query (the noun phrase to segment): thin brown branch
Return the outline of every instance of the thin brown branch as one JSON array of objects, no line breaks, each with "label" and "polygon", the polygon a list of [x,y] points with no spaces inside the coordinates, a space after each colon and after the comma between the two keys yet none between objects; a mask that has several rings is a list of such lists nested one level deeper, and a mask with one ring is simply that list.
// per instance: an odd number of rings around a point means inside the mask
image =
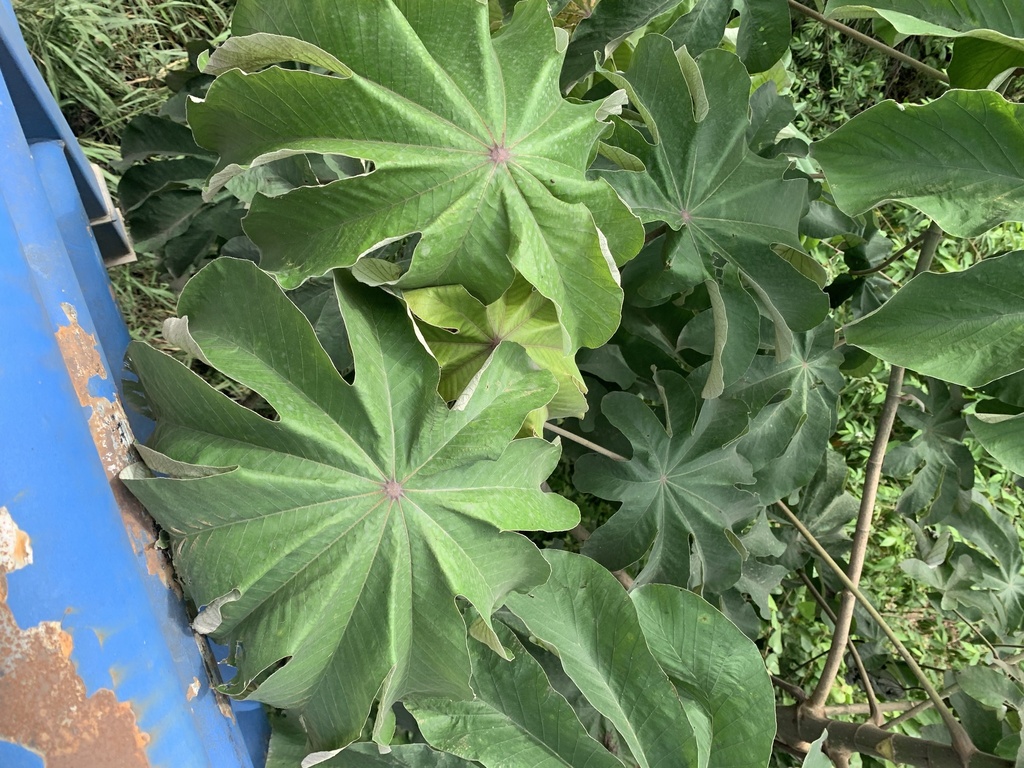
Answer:
[{"label": "thin brown branch", "polygon": [[[852,638],[847,637],[847,647],[852,657],[868,700],[868,709],[871,722],[877,725],[884,723],[878,698],[861,657]],[[836,614],[825,598],[817,589],[806,573],[800,571],[798,575],[814,599],[834,624],[836,623]]]},{"label": "thin brown branch", "polygon": [[[837,716],[870,714],[871,710],[870,705],[866,703],[855,703],[851,704],[825,706],[824,711],[826,717]],[[896,702],[879,702],[877,706],[879,711],[883,713],[900,712],[905,712],[916,706],[920,702],[904,701]]]},{"label": "thin brown branch", "polygon": [[797,702],[802,702],[806,701],[807,695],[805,691],[800,687],[781,678],[775,675],[771,675],[771,681],[774,686],[788,693],[795,698]]},{"label": "thin brown branch", "polygon": [[833,19],[828,18],[817,11],[794,0],[787,0],[791,8],[823,24],[839,31],[863,44],[878,50],[896,60],[932,78],[948,84],[950,79],[947,74],[924,63],[882,42],[862,33],[855,29]]},{"label": "thin brown branch", "polygon": [[868,275],[882,271],[902,257],[909,251],[919,246],[924,240],[927,235],[927,232],[920,234],[881,263],[873,267],[863,270],[850,270],[849,274],[855,276],[863,276]]},{"label": "thin brown branch", "polygon": [[[924,673],[917,661],[874,606],[840,566],[787,505],[780,501],[775,505],[807,541],[815,552],[828,566],[879,627],[899,653],[904,662],[918,680],[935,706],[951,736],[952,744],[964,765],[969,764],[972,758],[978,751],[964,728],[955,718],[932,683]],[[806,706],[802,707],[808,716],[820,716],[821,710],[815,711]]]},{"label": "thin brown branch", "polygon": [[645,246],[649,244],[659,237],[667,232],[669,228],[667,224],[663,224],[646,233],[644,243]]}]

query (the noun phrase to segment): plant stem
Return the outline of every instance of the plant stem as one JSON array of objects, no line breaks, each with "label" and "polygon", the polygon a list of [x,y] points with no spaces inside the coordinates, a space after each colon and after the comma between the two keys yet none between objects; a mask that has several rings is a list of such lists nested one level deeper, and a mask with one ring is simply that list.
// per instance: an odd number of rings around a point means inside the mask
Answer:
[{"label": "plant stem", "polygon": [[[869,678],[863,661],[851,637],[848,637],[846,645],[852,656],[868,700],[870,720],[877,725],[881,725],[884,721],[881,712],[879,701],[873,686]],[[806,574],[801,570],[799,575],[805,586],[815,600],[833,623],[835,625],[837,618],[834,611]]]},{"label": "plant stem", "polygon": [[[847,572],[850,582],[856,587],[860,581],[869,540],[885,454],[897,414],[905,369],[899,366],[892,366],[885,397],[874,440],[865,471],[864,485]],[[853,595],[844,592],[835,621],[832,644],[822,675],[807,702],[807,707],[820,714],[827,701],[840,669],[852,622],[855,603]],[[942,236],[942,230],[933,222],[923,236],[921,249],[914,272],[915,276],[929,269]]]},{"label": "plant stem", "polygon": [[927,231],[917,236],[910,242],[898,250],[888,258],[878,265],[864,270],[850,270],[849,274],[855,276],[863,276],[873,274],[883,270],[892,264],[908,252],[922,243],[927,235]]},{"label": "plant stem", "polygon": [[828,742],[833,750],[844,752],[856,752],[894,763],[927,768],[956,768],[963,765],[972,768],[1012,768],[1014,760],[975,750],[966,760],[956,747],[887,731],[869,724],[845,722],[818,716],[802,710],[796,705],[776,707],[778,727],[777,742],[793,746],[803,746],[819,737],[824,730],[828,729]]},{"label": "plant stem", "polygon": [[[938,711],[951,736],[953,747],[965,766],[971,764],[972,757],[978,753],[965,729],[955,718],[914,657],[880,614],[841,567],[792,511],[781,500],[776,505],[841,581],[848,592],[859,602],[891,642],[916,677]],[[806,713],[807,718],[819,716],[823,709],[815,710],[806,705],[802,708]],[[869,728],[874,727],[865,724],[858,727]],[[908,760],[897,760],[897,762],[912,762]]]},{"label": "plant stem", "polygon": [[827,26],[831,27],[860,42],[879,51],[904,64],[928,76],[945,83],[949,84],[949,78],[947,74],[926,64],[859,31],[842,23],[829,18],[795,0],[787,0],[791,8]]},{"label": "plant stem", "polygon": [[[860,703],[840,705],[827,706],[824,709],[825,716],[870,714],[870,704]],[[878,708],[880,712],[905,712],[917,706],[920,702],[902,701],[896,702],[878,702]]]},{"label": "plant stem", "polygon": [[626,457],[611,451],[588,440],[582,437],[549,423],[545,423],[543,428],[553,433],[577,443],[613,460],[622,462],[629,461]]},{"label": "plant stem", "polygon": [[802,702],[806,700],[806,692],[798,686],[772,674],[770,677],[773,685],[788,693],[795,698],[798,702]]}]

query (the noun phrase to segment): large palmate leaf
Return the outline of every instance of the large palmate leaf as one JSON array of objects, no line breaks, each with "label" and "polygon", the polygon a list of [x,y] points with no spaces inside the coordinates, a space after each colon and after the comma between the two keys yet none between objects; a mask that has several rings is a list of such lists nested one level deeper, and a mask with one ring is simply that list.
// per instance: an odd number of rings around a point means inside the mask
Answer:
[{"label": "large palmate leaf", "polygon": [[767,160],[752,154],[747,143],[750,80],[738,58],[722,50],[709,50],[699,58],[699,69],[708,103],[707,115],[699,123],[695,118],[689,88],[669,39],[649,34],[641,40],[628,73],[605,73],[608,78],[628,91],[631,100],[644,115],[656,144],[648,144],[639,130],[620,120],[611,141],[642,160],[647,170],[601,172],[645,222],[666,222],[671,230],[664,247],[667,272],[654,279],[647,291],[663,297],[714,278],[716,256],[736,265],[777,323],[795,330],[807,330],[822,322],[829,302],[814,283],[771,250],[776,242],[801,251],[797,228],[806,191],[806,181],[783,179],[789,164],[783,159]]},{"label": "large palmate leaf", "polygon": [[753,416],[748,433],[739,441],[738,450],[754,467],[756,484],[748,490],[757,494],[764,505],[774,503],[807,484],[814,475],[836,426],[838,397],[845,380],[839,368],[843,356],[834,349],[834,326],[830,319],[816,329],[795,336],[790,357],[780,361],[774,356],[758,355],[740,380],[725,390],[723,397],[742,401]]},{"label": "large palmate leaf", "polygon": [[519,276],[499,300],[485,307],[460,286],[446,286],[406,291],[403,297],[415,315],[424,321],[420,330],[443,370],[439,390],[446,400],[455,400],[502,341],[512,341],[522,346],[535,364],[555,374],[559,390],[547,407],[548,417],[582,416],[586,410],[585,387],[573,357],[563,353],[560,328],[554,306]]},{"label": "large palmate leaf", "polygon": [[472,685],[476,696],[472,701],[452,701],[440,699],[417,699],[406,703],[427,741],[435,747],[476,761],[489,768],[566,768],[622,768],[622,763],[599,742],[590,737],[566,700],[552,689],[541,666],[526,650],[511,631],[499,624],[494,627],[502,644],[512,652],[513,660],[508,662],[480,643],[472,643],[470,649],[473,665]]},{"label": "large palmate leaf", "polygon": [[[549,549],[543,552],[552,569],[550,580],[527,595],[510,595],[507,604],[537,638],[556,649],[567,674],[597,710],[609,718],[627,743],[634,759],[643,768],[678,766],[706,767],[711,742],[710,715],[699,706],[687,707],[647,646],[634,603],[613,576],[593,560],[573,553]],[[663,619],[668,622],[685,621],[685,617],[672,615]]]},{"label": "large palmate leaf", "polygon": [[661,423],[650,408],[634,395],[618,392],[607,395],[602,402],[602,412],[631,442],[634,452],[629,462],[617,462],[603,456],[587,455],[577,461],[573,481],[579,489],[605,499],[623,502],[618,512],[589,538],[583,551],[611,569],[623,568],[651,552],[637,582],[658,582],[687,586],[691,580],[691,540],[699,564],[697,582],[720,594],[739,580],[741,557],[732,529],[755,518],[758,507],[755,496],[737,487],[755,482],[750,463],[738,453],[734,441],[747,427],[747,409],[738,402],[721,400],[702,401],[692,384],[673,372],[658,372],[656,379],[664,398],[665,424]]},{"label": "large palmate leaf", "polygon": [[[234,15],[234,37],[211,58],[212,71],[223,72],[202,103],[192,105],[188,116],[199,143],[220,153],[215,185],[241,168],[295,152],[336,153],[373,162],[373,172],[327,185],[303,188],[276,199],[256,198],[244,227],[261,250],[261,266],[275,272],[287,288],[336,266],[350,266],[379,246],[418,232],[422,237],[404,274],[395,264],[389,279],[405,289],[459,283],[486,304],[497,300],[519,272],[555,305],[565,331],[564,348],[601,345],[616,328],[621,300],[613,258],[621,265],[642,246],[643,229],[606,183],[584,178],[594,144],[605,129],[603,103],[571,104],[559,95],[558,80],[563,55],[544,0],[519,2],[511,22],[492,40],[487,4],[472,0],[355,0],[341,6],[331,0],[242,0]],[[274,67],[250,74],[240,72],[296,59],[330,70],[330,75]]]},{"label": "large palmate leaf", "polygon": [[134,345],[131,356],[158,427],[145,452],[152,469],[165,477],[143,477],[136,466],[126,475],[130,487],[170,535],[176,569],[195,604],[216,607],[200,615],[200,623],[219,640],[235,645],[238,674],[229,690],[250,695],[282,709],[299,709],[313,749],[337,748],[357,737],[375,697],[384,713],[404,695],[472,696],[465,626],[454,596],[467,598],[487,620],[509,591],[543,583],[549,570],[531,542],[509,530],[563,530],[579,521],[574,505],[538,487],[557,462],[558,449],[537,438],[513,440],[529,412],[548,403],[556,387],[549,373],[531,370],[522,348],[504,343],[451,411],[437,393],[438,366],[417,339],[400,304],[339,271],[335,283],[356,366],[355,385],[346,384],[317,340],[306,319],[270,278],[249,262],[220,258],[187,284],[179,305],[195,346],[210,364],[263,396],[280,418],[273,422],[233,403],[172,359],[144,345]]},{"label": "large palmate leaf", "polygon": [[911,439],[890,449],[885,457],[883,472],[898,477],[914,477],[902,493],[896,508],[902,515],[913,516],[926,510],[928,523],[946,522],[948,518],[964,512],[971,504],[971,490],[974,484],[974,461],[970,451],[963,442],[966,425],[961,414],[963,399],[942,382],[930,380],[927,392],[909,388],[906,392],[917,400],[913,405],[899,405],[898,418],[917,433]]},{"label": "large palmate leaf", "polygon": [[846,341],[891,363],[909,368],[923,374],[966,386],[977,387],[1024,369],[1024,251],[1017,251],[997,258],[987,259],[962,272],[943,274],[925,273],[914,278],[889,301],[876,311],[847,326]]},{"label": "large palmate leaf", "polygon": [[720,612],[696,594],[673,586],[649,584],[637,589],[631,594],[646,641],[654,657],[669,676],[681,696],[696,702],[710,716],[712,737],[709,768],[763,768],[768,762],[776,731],[774,694],[764,662],[756,646]]},{"label": "large palmate leaf", "polygon": [[904,106],[888,100],[859,114],[829,136],[811,146],[813,155],[823,168],[839,209],[856,216],[887,200],[909,204],[930,217],[947,232],[960,237],[975,237],[1002,222],[1024,220],[1024,105],[1012,103],[993,91],[951,90],[932,103],[920,106]]}]

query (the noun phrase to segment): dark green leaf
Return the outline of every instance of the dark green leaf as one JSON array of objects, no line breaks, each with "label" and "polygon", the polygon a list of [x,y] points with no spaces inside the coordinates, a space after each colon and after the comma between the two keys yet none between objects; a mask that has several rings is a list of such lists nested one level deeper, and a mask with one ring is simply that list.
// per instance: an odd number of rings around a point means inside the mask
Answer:
[{"label": "dark green leaf", "polygon": [[966,386],[977,387],[1024,369],[1024,251],[1017,251],[1000,257],[987,259],[962,272],[947,274],[924,273],[913,279],[880,309],[846,327],[846,342],[866,350],[890,363],[903,366],[923,374]]},{"label": "dark green leaf", "polygon": [[589,538],[583,551],[611,569],[624,568],[651,551],[637,582],[659,582],[687,586],[691,581],[690,549],[692,544],[697,557],[696,582],[715,592],[723,592],[739,580],[741,557],[734,542],[733,529],[755,518],[758,508],[755,496],[736,487],[754,482],[750,465],[737,451],[734,441],[747,427],[747,409],[736,402],[718,400],[702,401],[692,385],[675,373],[659,372],[655,378],[664,394],[665,425],[640,398],[624,393],[611,393],[602,400],[602,411],[612,424],[632,442],[633,456],[627,463],[589,454],[576,462],[574,482],[579,489],[605,499],[623,502],[618,512]]},{"label": "dark green leaf", "polygon": [[646,643],[633,602],[611,574],[591,559],[572,553],[548,549],[543,552],[552,569],[550,580],[527,595],[510,595],[506,604],[536,636],[557,650],[566,672],[595,707],[611,720],[622,735],[641,768],[660,766],[698,766],[698,752],[706,756],[710,745],[709,735],[696,732],[668,677],[656,661]]},{"label": "dark green leaf", "polygon": [[602,172],[644,222],[664,221],[673,230],[664,245],[668,271],[652,279],[652,298],[688,289],[715,276],[715,259],[720,256],[737,267],[778,325],[804,331],[819,324],[827,312],[827,300],[818,287],[772,251],[771,245],[777,243],[801,250],[797,229],[806,190],[806,181],[782,179],[789,165],[785,160],[766,160],[751,153],[747,144],[749,79],[737,57],[720,50],[707,51],[698,60],[710,107],[707,118],[696,123],[688,100],[681,96],[689,91],[669,39],[649,34],[639,44],[630,71],[624,74],[606,73],[607,78],[628,90],[648,122],[657,144],[650,146],[637,130],[619,121],[611,141],[619,143],[645,162],[646,172]]},{"label": "dark green leaf", "polygon": [[960,237],[974,237],[1003,222],[1024,220],[1024,105],[1011,103],[994,91],[951,90],[937,100],[922,106],[904,106],[888,100],[859,114],[828,137],[812,145],[812,155],[823,168],[838,206],[849,215],[859,215],[885,201],[901,202],[917,208],[946,231]]}]

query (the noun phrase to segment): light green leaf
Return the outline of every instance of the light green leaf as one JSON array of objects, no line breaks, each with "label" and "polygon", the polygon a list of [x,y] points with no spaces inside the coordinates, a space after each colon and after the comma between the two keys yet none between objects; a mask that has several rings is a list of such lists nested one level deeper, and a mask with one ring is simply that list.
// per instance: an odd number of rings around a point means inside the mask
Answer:
[{"label": "light green leaf", "polygon": [[768,764],[776,731],[774,695],[767,670],[756,646],[721,613],[696,594],[673,586],[648,584],[631,593],[643,632],[651,652],[672,681],[680,695],[695,702],[710,715],[712,732],[709,768],[761,768]]},{"label": "light green leaf", "polygon": [[387,754],[381,754],[376,744],[361,743],[353,745],[322,763],[317,764],[319,768],[476,768],[476,763],[470,762],[448,753],[436,751],[425,745],[420,744],[394,746]]},{"label": "light green leaf", "polygon": [[641,768],[660,766],[700,766],[698,751],[705,755],[711,743],[699,740],[671,682],[648,649],[633,603],[612,574],[591,559],[572,553],[550,549],[543,552],[552,569],[550,580],[527,595],[510,595],[507,604],[534,635],[557,650],[564,669],[595,708],[609,718],[621,734]]},{"label": "light green leaf", "polygon": [[743,288],[738,271],[731,266],[725,270],[720,285],[711,279],[705,282],[711,301],[711,315],[713,322],[714,349],[707,382],[702,392],[702,397],[709,399],[721,396],[724,389],[742,377],[754,359],[760,345],[760,314],[756,304]]},{"label": "light green leaf", "polygon": [[403,296],[413,313],[424,322],[420,330],[441,367],[440,393],[448,401],[456,400],[500,344],[506,340],[521,345],[536,365],[553,373],[558,383],[558,391],[547,407],[549,418],[581,417],[587,409],[585,385],[573,357],[563,353],[560,328],[554,306],[518,276],[499,300],[486,307],[459,285],[406,291]]},{"label": "light green leaf", "polygon": [[1024,369],[1024,251],[1017,251],[997,258],[989,258],[962,272],[944,274],[924,273],[913,279],[882,307],[846,327],[847,343],[864,349],[890,363],[906,367],[923,374],[966,386],[977,387]]},{"label": "light green leaf", "polygon": [[[486,304],[498,300],[519,272],[555,305],[564,328],[563,350],[602,344],[617,326],[621,297],[616,266],[630,259],[642,246],[643,228],[608,185],[585,177],[592,149],[607,126],[597,119],[601,103],[573,104],[561,98],[557,86],[562,57],[544,0],[520,2],[510,23],[492,39],[487,4],[462,0],[354,2],[342,9],[330,0],[241,0],[233,18],[236,38],[263,32],[260,64],[272,57],[265,49],[274,40],[296,38],[338,59],[355,74],[344,78],[275,67],[251,74],[230,70],[213,83],[204,102],[190,106],[189,119],[199,142],[221,155],[213,187],[242,169],[296,152],[340,154],[373,162],[373,172],[321,186],[306,187],[273,199],[257,197],[244,226],[261,251],[261,266],[274,272],[287,288],[335,267],[348,267],[378,247],[418,232],[423,236],[397,286],[404,289],[460,284]],[[276,56],[286,61],[295,51],[282,42]]]},{"label": "light green leaf", "polygon": [[1024,105],[1011,103],[995,92],[954,90],[924,106],[903,106],[888,100],[861,113],[826,138],[812,145],[812,155],[822,165],[838,207],[853,217],[887,201],[902,202],[921,211],[949,233],[961,237],[975,237],[1003,222],[1024,220]]},{"label": "light green leaf", "polygon": [[1008,469],[1019,475],[1024,475],[1024,415],[1015,416],[994,414],[967,415],[967,422],[973,434],[987,451]]},{"label": "light green leaf", "polygon": [[510,530],[565,530],[580,519],[574,505],[539,488],[556,463],[559,450],[539,438],[513,440],[528,413],[549,401],[556,387],[549,373],[530,369],[523,349],[505,344],[491,359],[472,394],[451,411],[437,393],[438,366],[417,339],[401,304],[339,272],[335,281],[356,367],[355,385],[346,384],[318,342],[307,320],[270,277],[248,262],[220,258],[186,285],[179,307],[195,343],[215,368],[262,395],[280,418],[272,422],[230,401],[174,360],[142,344],[133,345],[130,356],[158,426],[148,446],[177,462],[215,469],[198,478],[146,477],[136,464],[125,479],[170,536],[175,568],[192,600],[201,607],[236,589],[241,597],[221,607],[223,622],[212,636],[234,647],[238,674],[227,690],[239,694],[255,683],[254,698],[280,708],[299,710],[314,750],[336,749],[357,738],[375,697],[382,713],[404,695],[470,696],[465,626],[454,596],[464,596],[486,620],[511,590],[527,589],[546,580],[548,568],[532,543]]},{"label": "light green leaf", "polygon": [[831,759],[824,751],[824,745],[828,737],[828,732],[826,728],[815,741],[810,744],[807,754],[802,763],[802,768],[830,768],[834,765]]},{"label": "light green leaf", "polygon": [[514,660],[506,661],[480,643],[471,643],[470,650],[473,666],[472,684],[476,697],[470,701],[452,701],[440,699],[414,699],[407,703],[427,741],[436,748],[479,762],[488,768],[563,768],[622,768],[622,763],[588,734],[565,699],[552,689],[541,666],[526,650],[512,632],[499,623],[494,628],[502,644],[511,651]]},{"label": "light green leaf", "polygon": [[741,556],[734,543],[733,529],[753,520],[759,510],[755,496],[736,487],[755,482],[749,462],[738,453],[734,441],[747,427],[747,409],[738,402],[719,400],[702,401],[692,384],[675,373],[660,371],[655,377],[663,395],[666,416],[664,425],[638,396],[618,392],[607,395],[602,402],[602,413],[632,443],[633,457],[625,463],[596,455],[586,455],[575,463],[574,484],[582,491],[622,503],[615,515],[592,534],[583,551],[611,569],[624,568],[651,552],[636,581],[641,583],[654,581],[686,586],[691,582],[690,539],[698,561],[696,582],[719,594],[739,580]]},{"label": "light green leaf", "polygon": [[657,144],[650,145],[637,129],[619,120],[611,140],[641,159],[647,170],[643,173],[624,171],[601,172],[645,222],[666,222],[672,231],[665,239],[666,271],[654,277],[644,289],[653,299],[688,289],[716,275],[715,260],[720,256],[737,268],[777,323],[795,330],[806,330],[819,324],[827,312],[829,302],[817,286],[771,250],[776,242],[801,250],[797,229],[806,191],[805,180],[783,180],[789,164],[783,159],[767,160],[752,154],[747,143],[750,80],[738,58],[722,50],[709,50],[700,56],[699,63],[710,109],[703,122],[696,122],[686,95],[688,89],[669,39],[649,34],[641,40],[628,73],[605,73],[615,84],[628,90],[635,105],[641,110]]}]

